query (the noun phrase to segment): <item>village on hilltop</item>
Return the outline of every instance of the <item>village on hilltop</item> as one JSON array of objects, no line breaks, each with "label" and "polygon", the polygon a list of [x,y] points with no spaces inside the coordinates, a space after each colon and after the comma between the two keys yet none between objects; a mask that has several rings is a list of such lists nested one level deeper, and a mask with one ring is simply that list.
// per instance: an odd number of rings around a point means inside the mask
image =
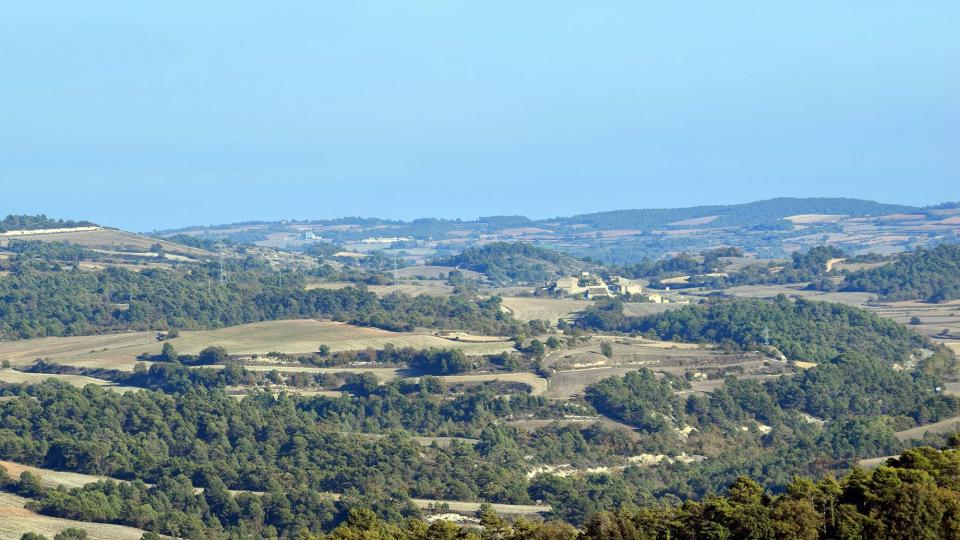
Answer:
[{"label": "village on hilltop", "polygon": [[560,278],[547,285],[546,290],[555,296],[567,298],[584,298],[588,300],[602,298],[624,298],[629,300],[654,303],[682,303],[686,301],[665,296],[658,292],[649,289],[645,291],[643,285],[638,281],[614,275],[607,278],[585,271],[578,276]]}]

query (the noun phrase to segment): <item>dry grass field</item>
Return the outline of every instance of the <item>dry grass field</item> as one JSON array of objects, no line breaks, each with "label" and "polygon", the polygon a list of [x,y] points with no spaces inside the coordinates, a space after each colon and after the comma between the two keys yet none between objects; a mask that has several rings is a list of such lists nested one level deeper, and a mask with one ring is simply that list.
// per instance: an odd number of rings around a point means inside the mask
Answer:
[{"label": "dry grass field", "polygon": [[440,376],[439,378],[449,384],[492,381],[513,382],[521,383],[530,386],[532,395],[542,395],[547,391],[548,385],[547,380],[533,373],[527,372],[516,372],[512,373],[473,374],[463,375],[454,375]]},{"label": "dry grass field", "polygon": [[591,302],[586,300],[562,299],[535,297],[503,297],[502,306],[506,308],[513,317],[521,321],[540,320],[546,320],[553,324],[559,319],[570,319],[574,314],[583,310],[590,306]]},{"label": "dry grass field", "polygon": [[[516,318],[521,321],[538,320],[546,320],[553,324],[559,319],[570,320],[579,312],[593,305],[592,301],[585,300],[536,297],[527,297],[505,296],[502,300],[502,305]],[[668,310],[680,308],[681,304],[662,304],[629,302],[624,304],[624,313],[631,316],[643,316],[661,313]]]},{"label": "dry grass field", "polygon": [[956,416],[935,423],[917,427],[895,433],[895,436],[901,441],[913,439],[922,439],[926,433],[938,434],[960,432],[960,416]]},{"label": "dry grass field", "polygon": [[27,373],[11,369],[0,369],[0,382],[16,384],[34,384],[42,382],[48,379],[57,379],[80,388],[90,384],[121,393],[134,390],[138,390],[138,388],[118,385],[110,381],[91,377],[77,375],[63,374]]},{"label": "dry grass field", "polygon": [[827,292],[811,290],[804,290],[805,284],[790,284],[788,285],[749,285],[733,287],[724,290],[725,293],[733,296],[749,298],[770,298],[781,294],[813,300],[846,304],[855,307],[864,307],[867,302],[877,296],[872,293],[850,292]]},{"label": "dry grass field", "polygon": [[[400,278],[434,278],[445,277],[451,270],[458,270],[454,267],[440,266],[411,266],[396,270],[395,275]],[[463,269],[458,269],[469,279],[476,280],[480,280],[484,279],[483,274],[471,270]]]},{"label": "dry grass field", "polygon": [[[957,351],[960,344],[960,300],[937,304],[915,301],[887,302],[869,309],[879,315],[896,321],[909,326],[912,330],[952,346]],[[917,325],[910,324],[913,317],[917,317],[921,324]],[[944,338],[941,333],[945,330],[949,331],[948,337]]]},{"label": "dry grass field", "polygon": [[[18,540],[25,532],[35,532],[51,538],[63,530],[71,527],[82,528],[88,532],[89,538],[106,540],[119,539],[138,540],[145,531],[129,527],[76,521],[39,515],[25,508],[27,499],[0,491],[0,540]],[[38,468],[8,461],[0,460],[0,464],[13,478],[18,479],[22,472],[27,471],[39,475],[43,485],[52,488],[60,486],[68,488],[78,487],[108,478],[97,476]]]},{"label": "dry grass field", "polygon": [[24,533],[33,532],[51,538],[68,528],[80,528],[86,531],[90,540],[139,540],[146,531],[124,526],[84,522],[39,515],[25,508],[27,499],[0,491],[0,540],[19,540]]},{"label": "dry grass field", "polygon": [[66,472],[40,468],[4,460],[0,460],[0,467],[5,468],[8,473],[14,478],[19,479],[21,473],[26,472],[30,472],[40,476],[42,484],[47,487],[55,488],[60,485],[68,488],[81,487],[87,484],[103,480],[110,479],[108,477],[91,475],[78,473]]},{"label": "dry grass field", "polygon": [[[332,367],[326,368],[292,365],[245,365],[245,369],[252,371],[265,372],[277,371],[283,373],[301,373],[318,374],[327,373],[331,374],[342,373],[370,373],[376,376],[379,381],[383,382],[395,379],[401,376],[401,370],[396,368],[353,367],[353,366]],[[219,365],[209,365],[205,366],[196,366],[197,369],[221,369],[225,366]]]},{"label": "dry grass field", "polygon": [[[264,354],[274,351],[292,354],[314,352],[324,343],[333,351],[381,349],[390,343],[398,347],[431,348],[458,348],[470,355],[498,354],[513,348],[513,342],[474,342],[449,339],[425,333],[400,333],[336,322],[301,319],[255,323],[208,331],[182,331],[178,337],[170,341],[180,353],[194,354],[208,346],[223,346],[232,354]],[[136,356],[142,353],[157,354],[162,346],[152,331],[87,336],[48,338],[0,342],[0,359],[9,359],[14,367],[30,365],[39,358],[66,365],[81,367],[132,370],[137,361]]]},{"label": "dry grass field", "polygon": [[17,239],[26,240],[39,240],[45,242],[68,242],[91,248],[96,248],[126,252],[149,252],[153,245],[159,243],[165,252],[195,257],[209,257],[213,254],[204,250],[178,244],[164,240],[147,237],[115,229],[98,229],[100,230],[18,236]]},{"label": "dry grass field", "polygon": [[644,303],[638,302],[629,302],[624,304],[624,313],[629,316],[633,316],[640,317],[657,314],[670,310],[683,308],[684,304],[678,304],[674,303],[670,304]]},{"label": "dry grass field", "polygon": [[[371,285],[367,286],[368,290],[382,297],[397,292],[413,296],[425,295],[441,297],[453,294],[453,287],[442,282],[438,281],[425,280],[421,281],[416,280],[414,281],[402,281],[397,284],[391,285]],[[317,289],[340,289],[355,284],[348,282],[316,282],[309,283],[304,287],[308,290]]]}]

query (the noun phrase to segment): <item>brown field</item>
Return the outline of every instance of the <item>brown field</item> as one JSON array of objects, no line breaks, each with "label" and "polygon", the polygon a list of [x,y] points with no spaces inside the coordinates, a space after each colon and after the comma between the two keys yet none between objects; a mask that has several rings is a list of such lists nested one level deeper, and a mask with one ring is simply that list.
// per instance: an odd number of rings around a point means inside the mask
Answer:
[{"label": "brown field", "polygon": [[127,252],[149,252],[153,244],[160,243],[165,252],[196,257],[209,257],[213,254],[204,250],[178,244],[165,240],[152,238],[114,229],[101,229],[93,231],[69,232],[21,236],[16,238],[26,240],[39,240],[45,242],[68,242],[91,248],[97,248]]},{"label": "brown field", "polygon": [[589,307],[592,303],[586,300],[562,299],[535,297],[504,297],[501,304],[508,310],[513,317],[521,321],[538,320],[546,320],[555,325],[558,319],[569,319],[576,313]]},{"label": "brown field", "polygon": [[[334,351],[374,349],[382,349],[388,344],[418,348],[458,348],[471,355],[496,354],[513,349],[512,342],[479,343],[453,340],[425,333],[400,333],[330,321],[300,319],[247,324],[209,331],[183,331],[178,338],[169,340],[181,354],[194,354],[208,346],[223,346],[232,354],[264,354],[274,351],[295,354],[316,351],[321,344],[326,344]],[[104,335],[48,338],[0,342],[0,359],[9,359],[15,367],[30,365],[38,358],[45,358],[52,362],[80,367],[132,370],[137,361],[136,356],[142,353],[158,354],[161,347],[154,332],[132,332]]]},{"label": "brown field", "polygon": [[0,369],[0,382],[15,384],[34,384],[42,382],[49,379],[57,379],[77,387],[81,388],[89,384],[93,384],[102,388],[123,393],[132,390],[139,390],[139,388],[118,385],[110,381],[91,377],[77,375],[65,374],[29,373],[19,371],[12,369]]},{"label": "brown field", "polygon": [[872,293],[850,292],[827,292],[811,290],[804,290],[805,284],[792,284],[788,285],[749,285],[733,287],[724,290],[725,293],[733,296],[751,298],[770,298],[781,294],[813,300],[846,304],[855,307],[862,307],[876,295]]}]

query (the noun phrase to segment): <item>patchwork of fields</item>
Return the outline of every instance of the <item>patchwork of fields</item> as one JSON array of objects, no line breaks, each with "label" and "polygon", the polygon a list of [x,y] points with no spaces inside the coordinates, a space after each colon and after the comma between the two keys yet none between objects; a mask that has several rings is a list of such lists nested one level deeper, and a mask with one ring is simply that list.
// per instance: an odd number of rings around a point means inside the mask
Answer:
[{"label": "patchwork of fields", "polygon": [[[169,340],[181,354],[195,354],[209,346],[222,346],[231,354],[260,355],[275,351],[290,354],[303,354],[316,351],[322,343],[334,351],[381,349],[390,344],[398,347],[462,349],[468,355],[498,354],[513,349],[513,343],[508,341],[481,342],[450,339],[425,333],[400,333],[330,321],[306,320],[285,320],[249,324],[208,331],[182,331],[179,337]],[[132,332],[128,333],[87,336],[44,338],[16,341],[0,342],[0,359],[8,359],[14,367],[28,366],[40,358],[56,363],[78,367],[115,369],[131,371],[141,353],[158,354],[161,348],[154,332]]]}]

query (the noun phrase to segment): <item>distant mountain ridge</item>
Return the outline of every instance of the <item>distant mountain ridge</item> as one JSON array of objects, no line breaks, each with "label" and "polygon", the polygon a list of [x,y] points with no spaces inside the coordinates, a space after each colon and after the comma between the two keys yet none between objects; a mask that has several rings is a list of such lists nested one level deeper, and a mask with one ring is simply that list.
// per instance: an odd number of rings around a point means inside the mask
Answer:
[{"label": "distant mountain ridge", "polygon": [[881,203],[869,200],[846,198],[788,198],[784,197],[732,205],[714,205],[666,209],[645,209],[619,210],[578,215],[554,220],[567,224],[587,224],[599,229],[664,227],[682,221],[717,216],[714,220],[700,225],[713,227],[726,226],[750,226],[797,215],[812,214],[837,215],[860,217],[921,211],[921,208],[903,205]]},{"label": "distant mountain ridge", "polygon": [[363,217],[346,217],[312,220],[253,221],[156,231],[155,234],[169,234],[191,229],[212,229],[232,226],[290,224],[333,225],[355,225],[369,227],[380,225],[408,225],[416,228],[437,230],[468,225],[480,225],[490,230],[499,230],[516,227],[588,225],[597,229],[642,228],[663,227],[679,221],[714,216],[718,219],[705,224],[712,227],[731,226],[747,226],[796,215],[809,214],[824,214],[860,217],[909,212],[923,212],[924,208],[906,205],[882,203],[865,199],[820,197],[814,198],[800,198],[782,197],[746,203],[726,205],[709,205],[675,208],[626,209],[580,214],[574,216],[535,220],[522,216],[488,216],[471,220],[428,218],[420,218],[409,221]]}]

